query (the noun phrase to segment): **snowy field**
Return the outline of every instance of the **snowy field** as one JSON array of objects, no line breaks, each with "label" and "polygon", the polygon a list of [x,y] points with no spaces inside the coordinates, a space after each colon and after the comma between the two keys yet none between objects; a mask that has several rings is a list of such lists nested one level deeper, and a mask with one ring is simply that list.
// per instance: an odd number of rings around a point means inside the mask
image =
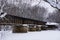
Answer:
[{"label": "snowy field", "polygon": [[22,33],[12,33],[7,31],[5,32],[0,32],[0,40],[60,40],[60,31],[56,31],[50,30],[51,31],[46,31],[34,32]]}]

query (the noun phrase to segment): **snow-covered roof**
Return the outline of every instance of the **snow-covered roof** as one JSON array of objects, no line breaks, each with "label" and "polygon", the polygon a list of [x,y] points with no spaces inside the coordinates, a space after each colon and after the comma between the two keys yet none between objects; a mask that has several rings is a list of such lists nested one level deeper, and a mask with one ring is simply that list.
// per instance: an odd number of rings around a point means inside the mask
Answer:
[{"label": "snow-covered roof", "polygon": [[[8,13],[9,15],[18,16],[20,17],[32,19],[41,21],[51,21],[52,20],[54,22],[60,22],[60,20],[55,19],[57,18],[58,15],[54,15],[57,14],[58,14],[57,11],[57,9],[52,7],[49,3],[44,1],[45,0],[7,0],[7,5],[5,5],[5,7],[4,11]],[[54,17],[49,17],[52,15]],[[59,18],[58,19],[59,19],[60,17],[60,15]],[[47,19],[48,19],[49,20],[47,20]]]},{"label": "snow-covered roof", "polygon": [[51,22],[47,22],[46,25],[60,25],[57,23]]}]

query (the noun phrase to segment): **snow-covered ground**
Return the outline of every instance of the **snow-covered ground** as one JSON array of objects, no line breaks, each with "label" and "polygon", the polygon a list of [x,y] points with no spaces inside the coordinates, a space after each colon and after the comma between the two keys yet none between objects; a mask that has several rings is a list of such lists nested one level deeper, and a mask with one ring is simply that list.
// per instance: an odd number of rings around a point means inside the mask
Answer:
[{"label": "snow-covered ground", "polygon": [[51,31],[46,31],[34,32],[22,33],[12,33],[7,31],[5,32],[0,32],[0,40],[60,40],[60,31],[59,31],[49,30]]}]

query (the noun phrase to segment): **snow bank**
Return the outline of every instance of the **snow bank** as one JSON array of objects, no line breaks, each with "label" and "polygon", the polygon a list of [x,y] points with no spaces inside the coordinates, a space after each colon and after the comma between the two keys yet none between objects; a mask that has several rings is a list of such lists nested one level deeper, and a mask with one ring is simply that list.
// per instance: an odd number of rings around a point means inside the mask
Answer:
[{"label": "snow bank", "polygon": [[[60,31],[53,31],[51,30],[49,31],[50,30],[46,31],[34,32],[22,33],[17,33],[19,34],[15,33],[5,33],[5,35],[3,39],[4,40],[60,40]],[[1,34],[0,33],[0,35],[1,35]]]}]

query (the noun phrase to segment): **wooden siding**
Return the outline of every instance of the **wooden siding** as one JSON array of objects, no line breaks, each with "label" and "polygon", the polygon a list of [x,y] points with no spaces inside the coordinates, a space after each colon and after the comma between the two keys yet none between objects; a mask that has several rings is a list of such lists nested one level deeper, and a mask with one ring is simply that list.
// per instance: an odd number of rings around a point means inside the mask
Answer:
[{"label": "wooden siding", "polygon": [[21,24],[34,24],[45,25],[46,22],[34,20],[30,19],[24,18],[14,16],[10,16],[10,15],[5,18],[7,19],[2,20],[0,23],[10,23]]}]

